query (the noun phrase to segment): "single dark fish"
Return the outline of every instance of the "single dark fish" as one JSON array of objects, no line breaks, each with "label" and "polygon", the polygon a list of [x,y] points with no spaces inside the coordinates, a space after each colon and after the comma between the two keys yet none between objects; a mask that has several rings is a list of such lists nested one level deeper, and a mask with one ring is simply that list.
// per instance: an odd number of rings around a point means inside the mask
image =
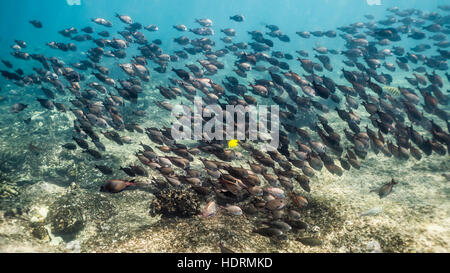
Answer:
[{"label": "single dark fish", "polygon": [[84,139],[77,137],[74,136],[73,139],[79,146],[80,148],[84,149],[88,149],[89,147],[89,145]]},{"label": "single dark fish", "polygon": [[107,166],[103,165],[95,165],[95,169],[96,168],[102,172],[102,173],[106,175],[110,175],[113,174],[113,170]]},{"label": "single dark fish", "polygon": [[252,231],[255,233],[257,233],[263,236],[270,237],[275,236],[279,236],[283,235],[283,233],[280,229],[274,228],[260,228]]},{"label": "single dark fish", "polygon": [[6,60],[1,60],[1,61],[5,66],[9,68],[13,68],[13,66],[11,62]]},{"label": "single dark fish", "polygon": [[237,22],[243,22],[245,18],[244,17],[243,15],[233,15],[235,16],[231,16],[228,18]]},{"label": "single dark fish", "polygon": [[34,26],[34,27],[39,29],[43,27],[43,26],[42,22],[41,22],[37,20],[31,20],[33,21],[28,22]]},{"label": "single dark fish", "polygon": [[62,146],[62,147],[68,150],[76,150],[77,148],[78,147],[74,144],[72,143],[68,143],[63,145]]},{"label": "single dark fish", "polygon": [[118,193],[124,190],[128,187],[133,186],[135,185],[134,181],[128,181],[116,179],[112,179],[114,180],[109,180],[107,181],[101,186],[100,191],[105,192],[114,193]]},{"label": "single dark fish", "polygon": [[67,110],[64,104],[60,103],[55,103],[55,105],[58,110],[58,111],[63,112],[63,113],[67,111]]},{"label": "single dark fish", "polygon": [[388,183],[385,184],[379,188],[371,191],[372,192],[377,192],[381,199],[385,197],[391,193],[394,186],[395,185],[398,183],[393,180],[395,179],[392,179],[392,181]]},{"label": "single dark fish", "polygon": [[190,77],[189,74],[189,73],[182,69],[178,69],[172,68],[172,72],[173,70],[177,75],[178,76],[185,81],[188,81]]},{"label": "single dark fish", "polygon": [[124,167],[126,168],[120,167],[120,171],[121,170],[127,174],[128,175],[132,177],[135,177],[136,175],[132,168]]},{"label": "single dark fish", "polygon": [[54,103],[51,100],[38,98],[37,99],[41,105],[43,107],[50,110],[53,110],[55,107]]},{"label": "single dark fish", "polygon": [[89,149],[84,150],[83,153],[87,153],[94,157],[96,159],[101,159],[102,157],[101,153],[95,150],[91,149],[87,148]]},{"label": "single dark fish", "polygon": [[0,70],[0,72],[5,79],[9,80],[13,80],[18,81],[22,80],[22,77],[19,75],[15,73],[7,72],[9,71]]}]

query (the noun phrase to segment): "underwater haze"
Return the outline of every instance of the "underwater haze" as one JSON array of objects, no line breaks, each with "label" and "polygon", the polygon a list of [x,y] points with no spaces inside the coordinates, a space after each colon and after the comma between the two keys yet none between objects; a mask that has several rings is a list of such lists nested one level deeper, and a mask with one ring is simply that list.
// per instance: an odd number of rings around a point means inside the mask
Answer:
[{"label": "underwater haze", "polygon": [[[222,1],[200,0],[2,0],[0,4],[0,245],[0,252],[278,252],[286,253],[335,252],[450,252],[450,152],[449,116],[450,0],[234,0]],[[227,114],[227,106],[276,106],[279,121],[271,119],[264,127],[260,116],[257,129],[268,129],[279,140],[273,150],[263,149],[268,139],[176,139],[171,127],[180,117],[173,112],[177,105],[193,110],[196,97],[220,109],[212,116],[200,116],[200,125],[213,122],[221,130],[226,124],[218,116]],[[248,112],[243,127],[249,137],[252,119]],[[238,128],[238,121],[232,121],[233,130]]]}]

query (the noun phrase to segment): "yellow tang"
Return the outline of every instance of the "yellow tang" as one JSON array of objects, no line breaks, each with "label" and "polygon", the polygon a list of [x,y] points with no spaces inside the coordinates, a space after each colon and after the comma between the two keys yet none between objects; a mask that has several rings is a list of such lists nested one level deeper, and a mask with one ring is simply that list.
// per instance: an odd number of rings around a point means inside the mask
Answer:
[{"label": "yellow tang", "polygon": [[228,144],[228,148],[233,148],[237,146],[239,141],[240,140],[233,139],[229,141]]}]

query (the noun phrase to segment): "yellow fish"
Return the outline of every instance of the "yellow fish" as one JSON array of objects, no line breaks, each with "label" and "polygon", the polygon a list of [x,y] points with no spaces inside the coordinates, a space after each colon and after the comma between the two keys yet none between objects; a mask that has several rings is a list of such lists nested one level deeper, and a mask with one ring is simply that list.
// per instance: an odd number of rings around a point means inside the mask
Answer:
[{"label": "yellow fish", "polygon": [[239,140],[233,139],[229,141],[228,144],[228,148],[233,148],[237,146],[238,146],[238,144]]}]

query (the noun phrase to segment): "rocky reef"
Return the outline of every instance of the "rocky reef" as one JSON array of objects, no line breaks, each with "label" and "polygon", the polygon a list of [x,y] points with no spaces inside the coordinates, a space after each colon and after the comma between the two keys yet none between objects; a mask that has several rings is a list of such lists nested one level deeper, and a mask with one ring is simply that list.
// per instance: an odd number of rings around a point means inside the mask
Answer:
[{"label": "rocky reef", "polygon": [[165,189],[156,194],[156,198],[151,202],[150,209],[150,214],[153,215],[160,214],[164,217],[190,217],[199,214],[200,210],[200,201],[199,196],[188,190],[174,189]]}]

